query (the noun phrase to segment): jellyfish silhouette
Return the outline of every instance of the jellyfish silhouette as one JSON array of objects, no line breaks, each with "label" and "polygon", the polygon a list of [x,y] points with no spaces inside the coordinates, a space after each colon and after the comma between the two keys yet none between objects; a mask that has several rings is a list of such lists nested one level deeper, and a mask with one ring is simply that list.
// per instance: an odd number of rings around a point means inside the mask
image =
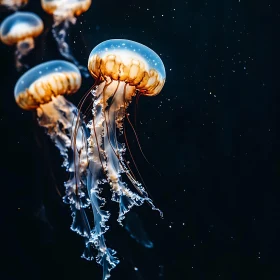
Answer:
[{"label": "jellyfish silhouette", "polygon": [[76,107],[62,96],[67,95],[77,92],[81,85],[81,75],[79,70],[74,64],[60,60],[51,61],[43,63],[29,70],[17,81],[14,92],[16,102],[22,109],[35,111],[37,116],[39,125],[45,128],[47,133],[56,145],[64,159],[63,165],[70,174],[70,179],[65,183],[66,193],[63,199],[65,203],[69,203],[72,213],[73,221],[71,229],[84,237],[86,246],[84,254],[89,259],[93,258],[92,249],[92,244],[88,243],[90,232],[90,226],[84,208],[89,206],[89,200],[86,195],[86,190],[83,192],[84,180],[84,173],[87,166],[86,145],[86,133],[87,127],[83,124],[81,116],[79,119],[79,129],[76,133],[76,154],[71,147],[72,127],[76,125],[78,111]]},{"label": "jellyfish silhouette", "polygon": [[130,237],[140,244],[146,248],[153,248],[154,246],[148,234],[145,230],[142,222],[138,214],[134,212],[131,212],[127,213],[126,218],[124,222],[124,227],[126,230],[130,235]]},{"label": "jellyfish silhouette", "polygon": [[11,10],[14,10],[15,11],[26,5],[28,2],[28,0],[0,0],[0,6],[4,6]]},{"label": "jellyfish silhouette", "polygon": [[[129,151],[128,141],[126,144],[118,142],[121,135],[126,141],[124,118],[128,118],[127,109],[132,100],[132,96],[153,96],[159,94],[165,82],[165,71],[164,66],[159,56],[149,48],[136,42],[122,39],[115,39],[106,41],[96,46],[89,55],[88,66],[89,71],[96,81],[91,90],[85,96],[81,104],[85,101],[88,96],[92,95],[93,99],[92,118],[87,125],[90,130],[90,135],[88,139],[88,161],[87,184],[88,193],[94,214],[94,226],[89,241],[93,243],[98,250],[97,262],[103,266],[103,280],[109,279],[111,269],[115,267],[119,261],[114,255],[116,251],[106,248],[104,234],[108,228],[105,223],[109,219],[110,213],[100,209],[107,201],[101,197],[102,185],[109,184],[112,192],[112,200],[119,204],[119,212],[118,221],[121,225],[126,213],[135,205],[139,206],[146,202],[155,210],[161,211],[155,206],[142,185],[135,177],[124,157],[126,146]],[[132,185],[125,183],[124,178]],[[136,192],[132,190],[131,185],[135,188]]]},{"label": "jellyfish silhouette", "polygon": [[67,42],[67,37],[69,33],[70,24],[76,24],[76,17],[88,10],[91,4],[91,0],[41,0],[41,4],[43,9],[48,13],[52,15],[54,21],[52,31],[55,39],[58,45],[59,50],[62,56],[67,59],[74,63],[80,69],[83,76],[88,77],[89,75],[86,67],[80,65],[76,58],[73,55]]},{"label": "jellyfish silhouette", "polygon": [[44,27],[42,21],[36,14],[28,12],[16,12],[5,19],[1,25],[0,30],[0,38],[3,43],[7,45],[16,45],[17,49],[16,48],[15,56],[16,66],[17,70],[21,70],[23,66],[26,68],[29,66],[23,64],[21,60],[25,56],[29,54],[31,50],[35,47],[34,38],[38,36],[42,33]]}]

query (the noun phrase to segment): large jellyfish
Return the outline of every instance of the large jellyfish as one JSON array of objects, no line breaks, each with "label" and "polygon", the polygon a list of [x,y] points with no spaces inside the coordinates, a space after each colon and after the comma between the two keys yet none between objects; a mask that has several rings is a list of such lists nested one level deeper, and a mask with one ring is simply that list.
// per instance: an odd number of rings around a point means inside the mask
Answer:
[{"label": "large jellyfish", "polygon": [[[71,103],[66,100],[63,96],[75,93],[81,87],[81,75],[79,69],[71,63],[60,60],[55,60],[49,62],[43,63],[29,70],[17,81],[14,92],[16,102],[22,109],[35,111],[37,116],[39,125],[45,128],[47,133],[58,148],[64,159],[63,165],[70,174],[70,179],[65,183],[66,193],[64,197],[64,202],[69,203],[72,211],[73,222],[71,226],[71,229],[84,237],[86,246],[83,256],[89,259],[93,259],[92,250],[92,244],[88,243],[90,232],[90,226],[84,209],[90,203],[86,195],[87,191],[83,191],[85,177],[84,173],[87,166],[86,146],[87,142],[86,138],[87,132],[87,128],[83,123],[82,117],[77,118],[78,114],[77,108]],[[79,129],[76,133],[76,147],[75,154],[71,147],[72,129],[76,125],[76,121],[79,121]]]},{"label": "large jellyfish", "polygon": [[88,10],[91,4],[91,0],[41,0],[41,4],[43,9],[48,13],[52,15],[54,20],[52,32],[54,37],[57,42],[59,50],[62,56],[74,63],[82,72],[83,76],[88,77],[89,75],[86,67],[81,66],[77,60],[73,55],[70,49],[69,45],[67,41],[67,36],[69,36],[69,30],[70,24],[76,24],[76,17]]},{"label": "large jellyfish", "polygon": [[1,40],[4,44],[11,45],[16,45],[17,48],[15,54],[16,67],[19,71],[23,66],[27,68],[27,65],[24,65],[21,60],[25,56],[29,54],[31,50],[35,47],[34,38],[38,36],[42,33],[44,27],[42,21],[36,14],[29,12],[16,12],[5,19],[1,25],[0,30],[0,36]]},{"label": "large jellyfish", "polygon": [[3,6],[7,7],[8,9],[16,11],[17,10],[24,6],[28,3],[28,0],[0,0],[0,5]]},{"label": "large jellyfish", "polygon": [[[132,97],[137,95],[152,96],[159,94],[165,82],[165,71],[163,63],[158,55],[148,47],[133,41],[118,39],[106,41],[98,45],[92,50],[88,62],[88,68],[91,74],[96,80],[95,84],[84,99],[91,93],[93,98],[92,118],[87,125],[90,130],[90,135],[88,139],[88,161],[87,184],[88,193],[94,214],[94,226],[88,243],[93,243],[98,250],[97,262],[103,266],[103,280],[110,278],[110,270],[119,263],[114,251],[106,247],[104,234],[108,228],[104,223],[109,219],[110,213],[100,209],[107,202],[101,196],[102,186],[108,184],[112,192],[112,200],[119,204],[119,212],[118,221],[121,225],[125,215],[134,205],[139,206],[146,202],[155,210],[161,211],[156,208],[142,185],[135,177],[125,159],[125,149],[129,147],[126,139],[124,119],[128,117],[127,108],[132,101]],[[125,139],[126,145],[119,142],[121,136]],[[135,188],[136,192],[132,190],[131,185]]]}]

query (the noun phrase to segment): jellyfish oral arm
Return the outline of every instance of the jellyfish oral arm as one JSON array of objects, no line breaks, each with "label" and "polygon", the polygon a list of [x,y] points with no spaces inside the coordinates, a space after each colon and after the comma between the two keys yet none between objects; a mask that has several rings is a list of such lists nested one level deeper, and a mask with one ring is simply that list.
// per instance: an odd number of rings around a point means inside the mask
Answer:
[{"label": "jellyfish oral arm", "polygon": [[[94,227],[91,232],[91,236],[88,243],[93,243],[98,252],[96,259],[97,263],[103,267],[103,280],[109,279],[110,275],[110,271],[120,262],[115,256],[116,252],[106,246],[104,234],[109,228],[105,224],[108,220],[110,215],[108,211],[105,211],[100,208],[105,205],[105,200],[99,196],[102,190],[99,186],[103,183],[96,179],[100,171],[100,166],[94,162],[90,162],[90,169],[94,172],[87,175],[88,181],[87,183],[90,195],[91,204],[94,216]],[[95,164],[95,167],[91,166]],[[83,255],[84,259],[86,257]]]},{"label": "jellyfish oral arm", "polygon": [[58,45],[59,51],[60,52],[62,56],[71,61],[76,65],[78,64],[77,60],[75,58],[71,53],[69,46],[70,45],[66,42],[66,38],[68,34],[68,31],[70,23],[68,20],[64,20],[66,21],[59,22],[55,22],[52,29],[53,35]]},{"label": "jellyfish oral arm", "polygon": [[35,47],[34,40],[32,37],[29,37],[22,40],[17,43],[17,48],[15,52],[15,60],[16,68],[20,71],[23,67],[27,69],[28,67],[28,66],[22,63],[22,61],[23,57],[29,54],[34,48]]},{"label": "jellyfish oral arm", "polygon": [[64,158],[63,165],[68,171],[69,167],[68,156],[67,150],[71,147],[71,138],[68,136],[72,134],[66,131],[71,130],[71,121],[74,117],[74,112],[77,108],[69,102],[62,96],[58,96],[56,97],[52,97],[52,102],[44,104],[37,108],[37,112],[38,120],[39,125],[46,128],[48,134],[59,150],[63,158]]},{"label": "jellyfish oral arm", "polygon": [[79,69],[84,77],[88,77],[89,75],[87,68],[83,66],[81,66],[77,60],[73,55],[70,49],[70,47],[67,41],[67,38],[69,34],[70,23],[75,24],[76,20],[76,18],[74,17],[70,17],[70,19],[66,19],[62,20],[62,19],[58,17],[54,17],[54,22],[52,30],[53,35],[57,43],[59,51],[62,56],[75,64]]},{"label": "jellyfish oral arm", "polygon": [[94,227],[91,233],[90,242],[94,244],[96,249],[98,250],[98,254],[96,258],[97,263],[103,267],[103,280],[110,278],[110,272],[120,261],[114,256],[116,252],[106,246],[105,242],[104,233],[108,230],[108,226],[105,225],[110,216],[109,211],[105,211],[101,209],[104,205],[106,201],[101,196],[102,186],[106,181],[103,176],[104,172],[104,167],[105,161],[104,154],[100,145],[101,141],[100,134],[101,136],[103,128],[102,125],[102,111],[99,110],[95,115],[92,121],[88,122],[88,127],[90,130],[90,135],[88,139],[88,147],[89,165],[87,179],[87,183],[88,191],[94,216]]},{"label": "jellyfish oral arm", "polygon": [[92,245],[88,243],[90,236],[91,229],[84,208],[89,206],[89,200],[86,194],[87,192],[83,188],[86,184],[85,172],[87,165],[87,159],[86,152],[87,146],[85,134],[86,134],[86,126],[80,126],[76,136],[75,150],[71,144],[73,128],[78,120],[81,122],[81,118],[78,118],[78,111],[76,107],[62,96],[58,96],[56,97],[52,97],[52,102],[47,103],[38,107],[37,111],[39,125],[47,129],[45,130],[55,144],[64,160],[62,165],[70,174],[70,179],[64,183],[66,195],[63,197],[63,201],[70,205],[73,221],[71,227],[71,229],[85,238],[85,242],[86,248],[83,254],[88,259],[93,259]]},{"label": "jellyfish oral arm", "polygon": [[[108,82],[104,81],[99,85],[97,91],[93,92],[94,98],[93,118],[95,121],[93,125],[94,132],[91,133],[91,137],[95,137],[98,143],[95,147],[103,157],[102,164],[104,168],[105,178],[111,187],[112,194],[112,200],[119,203],[119,216],[118,221],[121,225],[125,215],[134,205],[139,206],[143,204],[146,200],[151,205],[154,210],[160,210],[155,207],[145,190],[140,183],[136,181],[128,167],[123,157],[125,150],[125,145],[118,142],[117,137],[117,132],[122,132],[123,124],[126,108],[129,104],[133,95],[135,95],[135,87],[127,85],[126,83],[112,80]],[[138,192],[137,194],[131,191],[126,182],[122,181],[122,174],[126,175],[129,180]]]}]

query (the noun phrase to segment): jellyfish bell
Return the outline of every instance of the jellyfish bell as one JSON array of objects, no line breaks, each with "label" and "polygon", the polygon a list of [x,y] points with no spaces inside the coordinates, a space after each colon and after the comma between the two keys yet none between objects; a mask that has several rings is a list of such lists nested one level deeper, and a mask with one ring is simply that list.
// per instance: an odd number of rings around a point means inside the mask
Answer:
[{"label": "jellyfish bell", "polygon": [[153,96],[159,94],[164,85],[166,76],[165,69],[162,61],[158,55],[151,49],[139,43],[133,41],[121,39],[114,39],[103,42],[95,47],[90,54],[88,62],[88,68],[91,74],[95,79],[99,78],[101,81],[105,79],[115,81],[120,84],[126,85],[133,88],[134,93],[137,91],[141,92],[141,95]]},{"label": "jellyfish bell", "polygon": [[[55,16],[57,20],[64,20],[72,18],[74,19],[75,17],[80,15],[88,10],[91,4],[91,0],[65,0],[67,1],[59,0],[41,0],[41,4],[43,9],[48,13]],[[75,19],[74,22],[72,23],[75,23]]]},{"label": "jellyfish bell", "polygon": [[7,45],[16,45],[17,49],[15,54],[16,60],[16,66],[19,71],[23,65],[21,61],[22,57],[26,55],[35,47],[34,38],[38,36],[42,33],[44,26],[42,21],[36,14],[29,12],[16,12],[5,19],[2,23],[0,29],[0,38],[3,43]]},{"label": "jellyfish bell", "polygon": [[18,81],[15,87],[15,96],[17,104],[22,108],[26,110],[31,110],[40,108],[48,103],[57,96],[71,94],[77,92],[81,85],[81,77],[79,69],[71,63],[60,60],[56,60],[43,63],[27,71]]},{"label": "jellyfish bell", "polygon": [[22,7],[26,5],[28,2],[28,0],[0,0],[0,6],[4,6],[8,8],[9,9],[13,10],[17,10]]},{"label": "jellyfish bell", "polygon": [[73,94],[81,87],[81,77],[79,69],[71,63],[60,60],[53,60],[55,61],[46,62],[34,67],[28,71],[17,81],[14,93],[17,104],[23,109],[28,110],[33,110],[35,109],[44,111],[43,108],[47,107],[49,103],[56,99],[62,99],[58,96]]},{"label": "jellyfish bell", "polygon": [[91,0],[41,0],[42,7],[47,13],[52,15],[54,20],[52,31],[54,37],[58,45],[59,52],[62,56],[75,64],[79,68],[81,72],[84,77],[89,77],[86,67],[80,65],[76,58],[73,55],[68,42],[67,41],[67,37],[69,37],[69,33],[70,23],[75,24],[76,22],[76,17],[80,15],[88,10],[91,4]]}]

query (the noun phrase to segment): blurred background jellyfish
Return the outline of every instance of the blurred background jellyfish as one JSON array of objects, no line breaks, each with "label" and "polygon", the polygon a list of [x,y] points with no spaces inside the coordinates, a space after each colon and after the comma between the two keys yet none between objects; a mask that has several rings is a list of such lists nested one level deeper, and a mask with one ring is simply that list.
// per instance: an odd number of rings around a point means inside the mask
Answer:
[{"label": "blurred background jellyfish", "polygon": [[87,258],[92,259],[93,257],[88,239],[90,235],[90,226],[84,208],[88,206],[89,202],[83,190],[83,174],[87,166],[86,145],[86,126],[82,124],[82,118],[79,118],[80,125],[76,135],[76,152],[74,154],[71,146],[72,128],[76,124],[78,111],[76,107],[62,96],[67,95],[77,92],[81,85],[81,75],[79,70],[74,64],[60,60],[51,61],[43,63],[29,70],[17,81],[14,92],[16,102],[22,109],[35,111],[37,116],[39,125],[45,128],[47,133],[56,145],[64,159],[63,165],[70,174],[70,179],[65,183],[66,193],[64,197],[64,202],[69,203],[72,211],[73,222],[71,228],[72,230],[85,237],[86,247],[84,254]]},{"label": "blurred background jellyfish", "polygon": [[15,11],[26,5],[28,2],[28,0],[0,0],[0,6],[3,6],[7,7],[7,8]]},{"label": "blurred background jellyfish", "polygon": [[148,234],[145,230],[142,222],[138,214],[130,210],[129,214],[128,212],[124,221],[124,227],[129,234],[131,238],[133,238],[136,242],[140,244],[146,248],[153,248],[154,246]]},{"label": "blurred background jellyfish", "polygon": [[[88,66],[89,72],[96,80],[95,84],[84,98],[82,104],[91,93],[93,98],[92,118],[89,122],[90,136],[88,140],[88,173],[87,188],[94,214],[94,227],[89,241],[93,243],[98,250],[97,262],[103,266],[103,280],[110,278],[110,270],[118,264],[118,259],[114,257],[115,251],[107,248],[105,244],[104,234],[108,227],[104,224],[109,218],[110,212],[99,209],[106,203],[105,199],[101,197],[102,185],[108,183],[112,192],[112,200],[119,204],[119,212],[118,221],[121,225],[125,215],[134,205],[141,206],[145,201],[155,210],[161,211],[155,207],[143,186],[136,179],[124,157],[125,149],[129,148],[125,132],[124,119],[128,118],[127,109],[132,100],[133,96],[138,95],[153,96],[159,94],[164,85],[166,76],[163,63],[158,55],[148,47],[133,41],[116,39],[106,41],[96,46],[89,55]],[[126,144],[119,142],[119,136],[124,136]],[[126,181],[125,177],[137,191],[135,193]]]},{"label": "blurred background jellyfish", "polygon": [[29,12],[16,12],[5,19],[2,23],[0,29],[0,37],[2,42],[7,45],[16,45],[16,49],[15,56],[16,67],[18,71],[22,69],[22,67],[28,68],[28,66],[22,63],[22,58],[30,53],[31,50],[35,47],[34,38],[38,36],[42,33],[44,26],[42,21],[36,14]]},{"label": "blurred background jellyfish", "polygon": [[48,13],[52,15],[54,20],[52,32],[55,39],[58,45],[59,50],[62,56],[74,63],[82,72],[83,76],[88,77],[89,75],[86,67],[80,66],[79,63],[73,55],[71,50],[67,41],[67,36],[69,36],[69,30],[70,24],[76,24],[76,17],[80,15],[88,10],[91,4],[91,0],[41,0],[41,4],[43,9]]}]

